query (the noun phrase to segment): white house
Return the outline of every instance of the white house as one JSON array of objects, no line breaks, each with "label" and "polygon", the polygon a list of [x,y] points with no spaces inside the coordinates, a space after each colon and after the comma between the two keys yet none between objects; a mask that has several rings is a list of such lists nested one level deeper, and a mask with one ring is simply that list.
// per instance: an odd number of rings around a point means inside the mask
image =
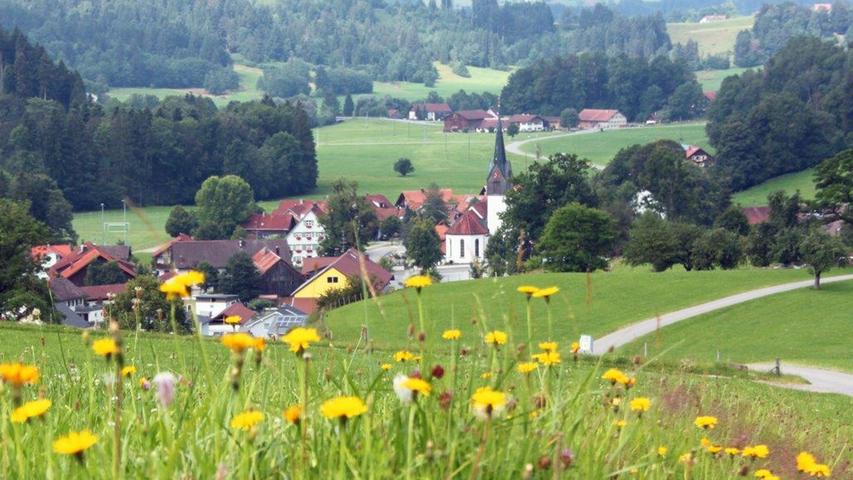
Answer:
[{"label": "white house", "polygon": [[321,241],[325,238],[325,231],[322,225],[319,221],[316,210],[312,210],[307,212],[291,230],[287,235],[286,240],[292,253],[292,261],[293,265],[298,267],[302,265],[303,259],[318,256],[319,249]]},{"label": "white house", "polygon": [[545,130],[545,120],[541,117],[537,115],[527,114],[518,114],[510,116],[509,120],[509,124],[512,125],[514,124],[518,126],[518,132],[540,132]]},{"label": "white house", "polygon": [[237,295],[227,294],[197,294],[189,302],[188,308],[195,308],[195,314],[201,317],[215,318],[232,305],[238,303],[239,299]]},{"label": "white house", "polygon": [[622,113],[617,110],[609,109],[583,109],[579,114],[579,127],[582,129],[604,129],[621,128],[627,126],[627,119]]},{"label": "white house", "polygon": [[473,210],[468,210],[445,232],[445,258],[447,262],[467,264],[472,263],[476,260],[481,262],[485,260],[485,250],[489,235],[489,230]]}]

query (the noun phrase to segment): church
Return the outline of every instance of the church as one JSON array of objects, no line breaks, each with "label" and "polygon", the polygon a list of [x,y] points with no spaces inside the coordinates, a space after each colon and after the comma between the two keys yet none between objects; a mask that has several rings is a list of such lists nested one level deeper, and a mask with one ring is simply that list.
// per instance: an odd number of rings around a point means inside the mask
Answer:
[{"label": "church", "polygon": [[501,215],[506,209],[505,195],[512,187],[512,167],[506,156],[501,119],[499,118],[496,130],[495,149],[489,166],[485,185],[477,201],[468,205],[467,209],[449,226],[444,235],[445,262],[467,264],[477,261],[484,262],[487,242],[490,236],[495,235],[501,226]]}]

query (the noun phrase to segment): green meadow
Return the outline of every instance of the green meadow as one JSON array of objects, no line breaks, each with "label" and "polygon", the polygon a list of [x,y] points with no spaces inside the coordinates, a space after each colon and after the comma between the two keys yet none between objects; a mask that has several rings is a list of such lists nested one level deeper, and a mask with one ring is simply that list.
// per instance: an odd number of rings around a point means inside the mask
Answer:
[{"label": "green meadow", "polygon": [[719,91],[722,81],[729,76],[738,75],[749,69],[747,68],[734,67],[723,70],[703,70],[695,72],[696,73],[697,81],[702,85],[703,91]]},{"label": "green meadow", "polygon": [[734,194],[732,199],[733,203],[738,203],[744,206],[766,205],[768,195],[774,192],[782,190],[790,194],[799,191],[802,197],[806,199],[813,199],[815,195],[815,190],[814,177],[815,169],[811,168],[803,171],[784,175],[773,178],[751,188]]},{"label": "green meadow", "polygon": [[569,135],[563,135],[553,138],[543,137],[541,140],[524,144],[522,150],[529,153],[535,153],[538,147],[542,155],[546,156],[560,152],[573,153],[590,160],[596,165],[605,166],[615,155],[620,149],[637,144],[643,144],[664,139],[672,140],[684,144],[700,145],[713,154],[714,150],[708,143],[704,123],[675,123],[620,129],[608,130],[601,132],[581,132]]},{"label": "green meadow", "polygon": [[386,95],[397,98],[402,98],[411,101],[425,99],[431,90],[446,98],[460,90],[464,90],[469,93],[480,93],[487,92],[499,95],[506,83],[511,72],[479,67],[467,66],[470,77],[462,77],[453,73],[449,66],[435,62],[439,77],[434,87],[427,87],[422,84],[406,82],[374,82],[374,95],[382,97]]},{"label": "green meadow", "polygon": [[835,368],[853,372],[853,356],[850,351],[853,340],[853,325],[850,320],[853,309],[853,280],[823,285],[819,291],[804,289],[771,296],[727,308],[669,326],[621,348],[620,353],[631,355],[643,353],[643,345],[647,344],[650,357],[663,351],[665,360],[688,359],[699,362],[713,362],[720,351],[720,361],[742,363],[772,361],[777,358],[787,362]]},{"label": "green meadow", "polygon": [[[528,284],[542,287],[554,285],[560,287],[560,293],[551,300],[554,338],[564,343],[577,340],[582,333],[598,337],[631,323],[740,292],[793,281],[810,279],[808,272],[794,269],[741,269],[729,271],[694,271],[672,270],[656,274],[645,268],[620,267],[611,272],[596,272],[589,276],[579,273],[541,273],[438,284],[423,291],[422,300],[429,331],[438,331],[454,326],[469,335],[482,327],[473,321],[487,318],[487,328],[509,328],[517,333],[526,332],[526,301],[524,296],[516,292],[517,287]],[[417,299],[414,291],[406,289],[328,312],[322,323],[332,332],[335,342],[355,344],[364,326],[373,334],[377,347],[393,348],[406,342],[405,327],[417,317]],[[536,299],[532,304],[535,319],[534,335],[538,340],[547,337],[546,303]]]},{"label": "green meadow", "polygon": [[741,31],[750,29],[755,21],[753,16],[742,16],[730,18],[725,20],[706,23],[691,22],[675,23],[667,23],[667,30],[673,43],[679,43],[686,44],[689,39],[698,42],[700,56],[733,52],[737,34]]}]

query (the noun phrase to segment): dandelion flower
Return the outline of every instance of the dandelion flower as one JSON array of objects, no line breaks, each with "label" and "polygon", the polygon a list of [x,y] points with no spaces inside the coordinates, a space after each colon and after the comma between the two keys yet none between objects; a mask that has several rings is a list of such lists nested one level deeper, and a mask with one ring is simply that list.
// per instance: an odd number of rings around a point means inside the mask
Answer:
[{"label": "dandelion flower", "polygon": [[561,358],[559,353],[552,351],[547,351],[541,353],[532,355],[532,359],[533,358],[540,363],[546,366],[550,366],[561,363]]},{"label": "dandelion flower", "polygon": [[26,365],[19,363],[5,363],[0,365],[0,378],[6,383],[11,384],[14,388],[19,388],[24,385],[37,383],[39,379],[39,371],[37,367],[30,365]]},{"label": "dandelion flower", "polygon": [[728,447],[724,449],[724,452],[732,457],[740,454],[740,449],[733,447]]},{"label": "dandelion flower", "polygon": [[628,377],[624,373],[617,369],[611,368],[604,372],[601,378],[609,381],[614,385],[617,383],[625,383],[628,381]]},{"label": "dandelion flower", "polygon": [[537,292],[539,288],[534,286],[528,285],[524,285],[517,288],[517,292],[521,293],[527,296],[529,300],[533,294]]},{"label": "dandelion flower", "polygon": [[651,405],[651,400],[646,397],[638,397],[631,400],[630,403],[630,407],[631,411],[633,411],[641,413],[645,412],[649,410]]},{"label": "dandelion flower", "polygon": [[232,429],[247,431],[253,430],[263,419],[263,413],[256,410],[248,410],[235,416],[230,423]]},{"label": "dandelion flower", "polygon": [[241,353],[256,346],[256,341],[254,337],[246,333],[229,333],[221,336],[221,344],[236,353]]},{"label": "dandelion flower", "polygon": [[236,315],[230,315],[232,316],[227,316],[224,320],[225,323],[229,325],[237,325],[241,323],[242,322],[242,318],[240,316]]},{"label": "dandelion flower", "polygon": [[283,413],[283,417],[291,424],[297,424],[300,422],[302,415],[302,408],[298,405],[292,405],[287,408]]},{"label": "dandelion flower", "polygon": [[176,280],[177,277],[173,277],[160,285],[159,289],[161,292],[166,294],[168,300],[184,298],[189,296],[189,290],[184,284]]},{"label": "dandelion flower", "polygon": [[127,377],[133,375],[137,372],[137,368],[132,365],[122,367],[121,374],[123,377]]},{"label": "dandelion flower", "polygon": [[508,336],[505,332],[498,330],[493,330],[495,331],[488,332],[485,337],[485,343],[488,344],[497,346],[498,345],[503,345],[507,343]]},{"label": "dandelion flower", "polygon": [[715,455],[721,452],[723,448],[723,447],[716,445],[712,445],[707,448],[708,452]]},{"label": "dandelion flower", "polygon": [[396,351],[394,355],[394,360],[397,362],[404,362],[414,360],[415,357],[414,354],[406,350]]},{"label": "dandelion flower", "polygon": [[397,396],[402,402],[407,404],[416,399],[418,395],[429,396],[431,389],[431,385],[426,381],[420,378],[412,377],[402,374],[398,374],[393,380],[393,388]]},{"label": "dandelion flower", "polygon": [[387,371],[391,369],[392,367],[392,365],[388,363],[383,363],[380,367],[383,371]]},{"label": "dandelion flower", "polygon": [[82,455],[84,451],[90,448],[98,441],[98,437],[93,434],[90,430],[85,429],[78,432],[71,432],[65,436],[59,438],[53,442],[53,449],[55,453],[70,455]]},{"label": "dandelion flower", "polygon": [[807,472],[810,476],[826,478],[831,476],[831,470],[828,465],[824,464],[814,464]]},{"label": "dandelion flower", "polygon": [[755,459],[756,458],[765,459],[769,454],[769,448],[765,445],[758,445],[754,446],[745,446],[740,454],[744,457]]},{"label": "dandelion flower", "polygon": [[570,348],[570,350],[572,354],[576,354],[579,352],[580,348],[580,344],[577,342],[572,342]]},{"label": "dandelion flower", "polygon": [[614,421],[614,425],[619,429],[620,429],[624,428],[627,424],[627,421],[623,419],[618,420]]},{"label": "dandelion flower", "polygon": [[282,339],[283,342],[289,344],[291,352],[300,353],[307,349],[311,343],[320,341],[320,338],[316,329],[312,328],[297,327],[292,330],[286,335]]},{"label": "dandelion flower", "polygon": [[519,373],[525,374],[529,374],[534,370],[538,368],[538,364],[535,362],[525,362],[519,364],[516,368]]},{"label": "dandelion flower", "polygon": [[445,330],[442,334],[442,338],[446,340],[456,340],[460,338],[461,336],[461,331],[457,329],[448,329],[450,330]]},{"label": "dandelion flower", "polygon": [[801,472],[806,472],[811,467],[817,463],[816,458],[812,454],[808,452],[802,451],[797,455],[796,460],[797,470]]},{"label": "dandelion flower", "polygon": [[668,449],[666,446],[659,446],[656,451],[657,453],[660,457],[664,457],[667,455]]},{"label": "dandelion flower", "polygon": [[754,476],[756,478],[763,479],[767,479],[768,477],[772,477],[773,475],[771,471],[767,469],[759,469],[755,471]]},{"label": "dandelion flower", "polygon": [[11,415],[11,421],[14,423],[23,423],[32,418],[39,417],[45,414],[52,404],[51,400],[42,399],[27,402],[14,410]]},{"label": "dandelion flower", "polygon": [[699,416],[695,419],[694,424],[698,427],[704,429],[714,429],[718,421],[716,417],[710,416]]},{"label": "dandelion flower", "polygon": [[478,418],[484,420],[502,415],[507,405],[507,395],[502,392],[493,390],[489,387],[482,387],[477,389],[471,398],[474,415]]},{"label": "dandelion flower", "polygon": [[102,338],[94,341],[92,345],[92,349],[96,355],[105,357],[108,359],[119,352],[118,346],[114,339],[110,338]]},{"label": "dandelion flower", "polygon": [[549,341],[547,342],[542,342],[538,344],[539,348],[547,352],[553,352],[557,351],[558,347],[558,342]]},{"label": "dandelion flower", "polygon": [[692,452],[688,452],[679,456],[679,462],[681,463],[690,466],[693,462],[693,457]]},{"label": "dandelion flower", "polygon": [[404,283],[405,287],[410,288],[415,288],[418,293],[424,288],[432,285],[432,279],[430,276],[422,275],[417,275],[407,278]]},{"label": "dandelion flower", "polygon": [[342,421],[361,415],[367,412],[367,407],[360,398],[352,396],[341,396],[326,401],[322,404],[320,409],[322,415],[329,419],[339,419]]},{"label": "dandelion flower", "polygon": [[554,286],[538,290],[532,294],[532,298],[544,298],[547,300],[552,296],[559,292],[559,288],[555,286]]}]

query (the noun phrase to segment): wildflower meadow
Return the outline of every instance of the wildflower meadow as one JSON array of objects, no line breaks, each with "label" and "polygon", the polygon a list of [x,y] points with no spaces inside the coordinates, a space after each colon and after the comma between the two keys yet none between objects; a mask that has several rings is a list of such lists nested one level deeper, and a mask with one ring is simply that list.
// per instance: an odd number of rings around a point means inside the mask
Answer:
[{"label": "wildflower meadow", "polygon": [[[586,358],[572,339],[550,337],[555,321],[549,307],[547,317],[517,319],[476,317],[477,335],[463,334],[451,318],[441,330],[428,332],[422,298],[430,294],[430,278],[417,276],[408,283],[419,307],[411,323],[402,318],[398,327],[408,331],[408,342],[393,351],[375,350],[368,339],[353,345],[335,345],[323,328],[296,328],[280,339],[259,339],[237,331],[214,341],[197,336],[170,336],[118,330],[115,321],[108,331],[87,332],[72,344],[56,333],[60,346],[49,352],[45,345],[52,334],[32,330],[41,342],[0,363],[0,470],[3,478],[420,478],[555,478],[606,479],[851,478],[849,429],[831,429],[812,421],[814,412],[837,405],[820,399],[804,409],[781,402],[771,387],[742,380],[695,376],[673,369],[654,368],[654,359]],[[559,289],[524,286],[517,292],[531,302],[549,302]],[[179,277],[163,286],[165,293],[181,295],[200,277]],[[547,332],[547,341],[533,341],[533,332]]]}]

